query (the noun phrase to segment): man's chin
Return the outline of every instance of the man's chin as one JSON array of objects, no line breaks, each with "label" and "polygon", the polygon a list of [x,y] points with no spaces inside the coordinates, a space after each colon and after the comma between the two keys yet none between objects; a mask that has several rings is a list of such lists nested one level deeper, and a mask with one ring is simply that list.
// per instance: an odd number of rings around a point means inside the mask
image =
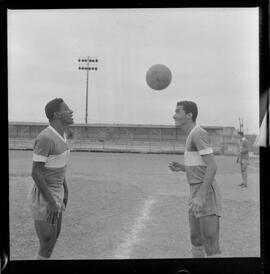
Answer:
[{"label": "man's chin", "polygon": [[68,126],[73,124],[75,122],[72,120],[68,120],[70,121],[66,121],[65,124]]}]

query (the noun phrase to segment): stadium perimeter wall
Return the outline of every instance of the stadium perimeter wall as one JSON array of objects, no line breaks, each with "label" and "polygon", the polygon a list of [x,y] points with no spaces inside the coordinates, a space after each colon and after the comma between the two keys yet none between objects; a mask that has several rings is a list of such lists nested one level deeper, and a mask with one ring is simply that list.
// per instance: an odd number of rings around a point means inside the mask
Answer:
[{"label": "stadium perimeter wall", "polygon": [[[75,124],[70,127],[68,135],[71,150],[78,151],[98,151],[121,152],[165,153],[177,153],[182,154],[184,151],[186,137],[180,129],[170,125],[143,125],[121,124]],[[43,123],[9,122],[9,149],[32,149],[36,136],[49,124]],[[212,145],[216,154],[236,154],[239,146],[239,140],[236,129],[232,127],[223,127],[215,126],[209,127],[205,126],[204,129],[206,129],[211,139]]]}]

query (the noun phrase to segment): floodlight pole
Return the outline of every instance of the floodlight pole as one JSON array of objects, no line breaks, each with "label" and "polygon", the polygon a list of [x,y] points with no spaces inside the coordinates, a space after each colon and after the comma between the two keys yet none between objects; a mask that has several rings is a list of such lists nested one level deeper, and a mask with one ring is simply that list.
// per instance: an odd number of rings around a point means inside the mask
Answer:
[{"label": "floodlight pole", "polygon": [[85,124],[89,123],[88,122],[87,119],[88,121],[88,86],[89,72],[89,68],[88,70],[89,66],[89,62],[87,59],[87,72],[86,87],[86,99],[85,114]]},{"label": "floodlight pole", "polygon": [[239,116],[239,122],[240,130],[239,131],[244,133],[243,122],[243,117],[241,121],[240,117]]},{"label": "floodlight pole", "polygon": [[[89,74],[89,70],[97,70],[97,64],[98,60],[96,57],[92,57],[86,56],[88,57],[82,57],[78,59],[79,65],[79,70],[85,70],[87,71],[86,86],[86,98],[85,115],[85,124],[89,123],[88,122],[88,90]],[[91,67],[90,65],[91,63]]]}]

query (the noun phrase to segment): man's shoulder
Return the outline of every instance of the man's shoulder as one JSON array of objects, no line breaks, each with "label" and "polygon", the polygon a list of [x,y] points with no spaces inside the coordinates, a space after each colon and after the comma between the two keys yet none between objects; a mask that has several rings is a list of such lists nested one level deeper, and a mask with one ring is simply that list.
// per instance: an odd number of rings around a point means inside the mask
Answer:
[{"label": "man's shoulder", "polygon": [[202,126],[198,126],[197,129],[197,131],[207,133],[206,128],[205,130]]},{"label": "man's shoulder", "polygon": [[212,153],[211,142],[210,137],[205,129],[199,126],[194,130],[194,131],[192,135],[192,143],[195,148],[199,151],[200,151],[201,156],[203,154],[207,154]]},{"label": "man's shoulder", "polygon": [[52,137],[47,127],[39,133],[35,140],[33,148],[34,152],[34,154],[37,154],[47,156],[47,155],[51,150],[54,146],[54,142]]},{"label": "man's shoulder", "polygon": [[207,136],[208,134],[208,133],[203,127],[199,126],[194,130],[194,131],[192,135],[197,136]]},{"label": "man's shoulder", "polygon": [[51,133],[51,129],[50,131],[48,127],[47,127],[44,129],[37,135],[36,140],[38,140],[49,141],[53,139],[53,137]]}]

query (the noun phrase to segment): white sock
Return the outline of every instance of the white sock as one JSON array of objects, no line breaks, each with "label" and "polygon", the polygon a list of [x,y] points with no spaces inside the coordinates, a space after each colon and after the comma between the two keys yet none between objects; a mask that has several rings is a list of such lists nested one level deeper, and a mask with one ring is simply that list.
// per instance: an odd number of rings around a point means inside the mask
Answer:
[{"label": "white sock", "polygon": [[36,259],[39,260],[48,260],[51,258],[40,256],[38,253]]},{"label": "white sock", "polygon": [[205,256],[204,248],[203,244],[202,246],[196,246],[192,245],[191,251],[192,255],[192,258],[204,258]]}]

